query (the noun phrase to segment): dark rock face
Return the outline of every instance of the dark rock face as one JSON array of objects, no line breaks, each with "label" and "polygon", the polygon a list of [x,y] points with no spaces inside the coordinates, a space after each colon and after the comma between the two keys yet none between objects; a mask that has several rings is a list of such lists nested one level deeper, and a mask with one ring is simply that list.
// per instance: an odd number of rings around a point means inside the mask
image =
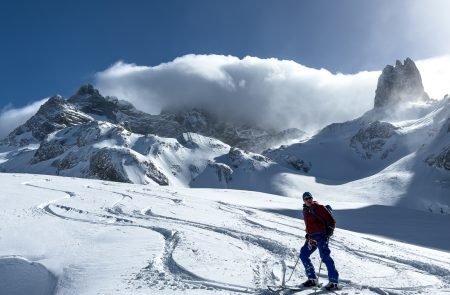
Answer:
[{"label": "dark rock face", "polygon": [[370,159],[375,154],[384,151],[384,152],[381,156],[382,159],[386,158],[390,152],[394,150],[396,146],[392,146],[387,149],[385,149],[386,142],[390,137],[394,135],[395,131],[397,128],[391,124],[386,122],[375,121],[375,122],[370,123],[368,127],[360,129],[356,135],[351,138],[350,146],[360,153],[364,159]]},{"label": "dark rock face", "polygon": [[445,138],[446,140],[440,151],[437,155],[434,153],[427,157],[425,161],[428,165],[444,169],[450,171],[450,118],[447,118],[446,122],[443,126],[440,133],[442,137],[440,138]]},{"label": "dark rock face", "polygon": [[63,159],[59,160],[60,159],[55,160],[52,164],[52,166],[57,168],[57,174],[64,170],[70,169],[74,167],[79,164],[80,161],[84,160],[79,158],[81,156],[74,152],[69,152]]},{"label": "dark rock face", "polygon": [[25,133],[30,132],[34,138],[40,141],[44,139],[49,134],[55,131],[92,121],[91,117],[85,114],[81,113],[73,106],[60,96],[54,96],[41,106],[37,113],[24,124],[17,128],[8,136],[7,140],[8,144],[21,145],[27,144],[27,142],[17,142],[16,138]]},{"label": "dark rock face", "polygon": [[249,171],[254,171],[263,167],[268,164],[272,162],[268,157],[243,150],[234,147],[229,150],[228,154],[225,155],[221,158],[215,159],[221,161],[222,161],[226,164],[233,169],[241,169]]},{"label": "dark rock face", "polygon": [[292,155],[286,158],[287,163],[297,170],[300,170],[306,173],[308,173],[312,167],[312,165],[309,161],[308,163],[303,160],[299,159],[295,156]]},{"label": "dark rock face", "polygon": [[450,146],[443,151],[436,157],[430,161],[428,161],[428,164],[432,166],[434,166],[445,169],[450,171]]},{"label": "dark rock face", "polygon": [[89,168],[92,174],[103,180],[107,180],[119,182],[126,182],[130,183],[131,182],[123,171],[122,167],[116,165],[113,159],[113,154],[106,148],[100,150],[96,153],[90,158],[90,164]]},{"label": "dark rock face", "polygon": [[146,170],[145,174],[151,179],[160,185],[167,185],[169,184],[169,180],[168,179],[164,174],[164,173],[159,170],[151,161],[145,161],[143,163],[146,168]]},{"label": "dark rock face", "polygon": [[43,141],[38,149],[35,154],[31,161],[31,164],[35,164],[46,160],[54,158],[64,153],[65,150],[63,144],[59,141]]},{"label": "dark rock face", "polygon": [[[91,174],[101,179],[119,182],[126,182],[131,183],[132,181],[128,178],[126,173],[124,170],[124,166],[132,166],[135,168],[144,170],[145,175],[160,185],[168,185],[169,183],[168,179],[150,160],[142,161],[141,162],[132,154],[124,150],[116,150],[108,148],[103,148],[94,154],[90,159],[89,169]],[[123,161],[123,166],[120,162]]]},{"label": "dark rock face", "polygon": [[417,101],[430,99],[424,89],[420,73],[415,64],[409,57],[404,62],[404,64],[397,60],[395,67],[388,64],[383,70],[379,78],[374,102],[374,107],[376,108],[395,104],[406,101]]},{"label": "dark rock face", "polygon": [[118,117],[118,113],[123,112],[133,114],[140,115],[140,112],[135,109],[131,104],[125,101],[116,99],[115,97],[103,97],[98,90],[91,85],[87,84],[80,87],[80,88],[75,95],[68,99],[68,102],[75,106],[82,112],[93,115],[101,116],[105,119],[113,123],[119,123],[120,119]]}]

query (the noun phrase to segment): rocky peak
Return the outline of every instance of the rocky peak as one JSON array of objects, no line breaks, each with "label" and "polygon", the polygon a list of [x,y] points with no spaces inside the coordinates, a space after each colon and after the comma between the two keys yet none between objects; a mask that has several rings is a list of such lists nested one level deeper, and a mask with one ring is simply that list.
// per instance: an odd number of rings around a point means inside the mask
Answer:
[{"label": "rocky peak", "polygon": [[[16,145],[25,145],[36,139],[40,141],[44,139],[49,134],[55,131],[91,121],[92,118],[80,112],[60,95],[57,95],[52,97],[40,107],[37,113],[33,116],[24,124],[18,127],[8,136],[7,141],[9,144]],[[33,138],[19,139],[21,135],[30,131]]]},{"label": "rocky peak", "polygon": [[117,113],[120,111],[123,112],[135,112],[134,106],[129,103],[121,100],[119,101],[116,97],[102,96],[99,91],[89,84],[81,86],[77,93],[68,99],[68,102],[74,105],[78,108],[83,112],[95,116],[102,116],[102,120],[107,120],[116,123],[118,123]]},{"label": "rocky peak", "polygon": [[86,85],[82,85],[77,92],[73,97],[73,98],[77,98],[89,96],[101,96],[99,91],[92,86],[94,85],[88,84],[84,84]]},{"label": "rocky peak", "polygon": [[407,58],[402,65],[401,61],[397,60],[395,66],[387,65],[383,70],[379,78],[374,101],[374,108],[383,107],[388,105],[392,105],[407,101],[413,102],[430,99],[424,89],[420,73],[415,64],[410,58]]},{"label": "rocky peak", "polygon": [[57,107],[61,105],[65,105],[67,103],[65,99],[60,95],[55,95],[50,98],[42,105],[40,109],[45,108],[50,108]]}]

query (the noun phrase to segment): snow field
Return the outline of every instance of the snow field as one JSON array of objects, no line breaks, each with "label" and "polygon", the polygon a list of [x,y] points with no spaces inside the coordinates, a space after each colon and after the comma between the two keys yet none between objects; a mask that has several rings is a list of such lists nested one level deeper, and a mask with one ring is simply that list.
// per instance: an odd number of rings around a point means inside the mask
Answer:
[{"label": "snow field", "polygon": [[[92,180],[46,176],[0,174],[3,184],[0,200],[4,205],[0,211],[0,218],[6,222],[0,226],[0,265],[6,265],[8,257],[23,257],[36,265],[42,265],[43,273],[48,270],[55,276],[56,294],[268,294],[266,288],[268,284],[280,283],[282,275],[281,267],[283,259],[287,265],[286,280],[291,273],[305,235],[298,199],[248,191],[154,187]],[[355,206],[346,198],[340,202],[334,199],[333,203],[338,209],[338,226],[330,246],[344,289],[337,294],[443,294],[450,291],[450,255],[448,251],[439,251],[405,243],[363,232],[370,227],[362,227],[359,233],[339,228],[339,220],[351,222],[350,210],[365,210],[363,202]],[[382,216],[383,208],[378,208],[370,214],[379,214],[378,227],[389,227],[395,215],[384,220]],[[290,283],[295,284],[306,280],[300,263],[295,270]],[[397,224],[405,214],[427,214],[423,212],[396,208],[399,212]],[[317,271],[320,263],[317,252],[311,257]],[[320,280],[327,283],[326,271],[322,265]],[[42,286],[48,286],[47,281],[37,276]],[[297,294],[311,294],[311,289]],[[408,235],[422,235],[411,231]],[[325,193],[325,187],[316,186]],[[17,274],[16,280],[24,279]],[[44,295],[53,293],[45,290]],[[13,268],[7,266],[7,273]]]}]

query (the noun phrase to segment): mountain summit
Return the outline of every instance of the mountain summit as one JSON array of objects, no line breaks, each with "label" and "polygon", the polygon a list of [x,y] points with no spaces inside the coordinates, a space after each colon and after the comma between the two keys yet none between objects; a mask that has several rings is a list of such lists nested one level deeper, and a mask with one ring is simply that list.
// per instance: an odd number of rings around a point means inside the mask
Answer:
[{"label": "mountain summit", "polygon": [[410,102],[428,100],[429,96],[424,90],[420,73],[415,64],[410,58],[407,58],[403,64],[397,59],[395,66],[387,65],[383,70],[378,80],[374,104],[375,108],[398,104],[398,103],[408,101]]}]

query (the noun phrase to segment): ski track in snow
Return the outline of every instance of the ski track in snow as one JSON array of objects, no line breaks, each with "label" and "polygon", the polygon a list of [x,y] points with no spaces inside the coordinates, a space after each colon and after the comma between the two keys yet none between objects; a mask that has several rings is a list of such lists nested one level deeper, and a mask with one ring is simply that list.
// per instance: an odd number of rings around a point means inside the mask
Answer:
[{"label": "ski track in snow", "polygon": [[[205,289],[210,290],[219,289],[243,293],[255,293],[251,289],[243,286],[238,286],[214,281],[206,280],[190,272],[176,263],[172,256],[172,254],[178,243],[180,238],[179,232],[168,230],[164,228],[134,224],[133,220],[104,214],[96,214],[83,210],[56,204],[57,202],[70,197],[76,197],[75,193],[33,185],[28,183],[24,184],[38,188],[62,192],[68,195],[68,196],[53,200],[48,203],[37,206],[48,214],[62,219],[95,224],[99,224],[117,226],[135,226],[144,228],[158,232],[163,236],[166,242],[165,249],[158,262],[153,261],[148,267],[144,269],[136,277],[136,279],[142,279],[148,282],[149,286],[155,286],[162,288],[167,285],[173,287],[177,287],[182,290],[187,289]],[[212,229],[207,225],[198,224],[187,221],[179,220],[172,218],[166,218],[157,216],[149,217],[138,217],[125,214],[119,211],[107,207],[106,211],[111,214],[118,215],[124,215],[133,218],[150,220],[151,219],[166,220],[209,230],[235,237],[235,235],[223,228]],[[81,218],[69,217],[55,211],[58,209],[63,212],[83,214],[86,218]],[[126,198],[133,198],[128,195],[108,191],[108,192],[122,195],[122,198],[112,204],[114,207]],[[178,204],[180,203],[178,199],[164,198],[169,199]],[[258,241],[258,238],[247,238],[254,241]],[[158,264],[162,265],[162,268],[158,269]]]},{"label": "ski track in snow", "polygon": [[[217,209],[229,215],[237,228],[225,227],[156,213],[149,207],[127,213],[126,203],[132,201],[137,197],[160,200],[169,203],[173,206],[186,206],[183,195],[160,189],[158,193],[151,193],[151,189],[143,188],[144,192],[129,189],[124,193],[86,185],[86,189],[121,196],[109,205],[99,208],[99,213],[66,205],[67,200],[79,198],[77,193],[36,184],[45,181],[22,182],[23,185],[39,189],[61,192],[64,196],[36,206],[44,213],[64,220],[121,227],[138,227],[156,232],[162,236],[165,242],[163,250],[158,257],[149,258],[149,265],[139,271],[129,283],[138,289],[149,288],[153,290],[192,291],[199,290],[215,292],[262,294],[272,294],[265,289],[268,284],[272,284],[281,278],[273,272],[283,259],[296,260],[299,248],[294,248],[278,241],[290,240],[300,244],[303,236],[295,233],[303,230],[299,221],[253,208],[242,207],[221,201],[216,201]],[[193,232],[211,236],[222,235],[230,244],[234,240],[239,243],[260,249],[266,254],[253,265],[253,286],[246,286],[204,278],[175,261],[174,254],[178,246]],[[361,250],[356,249],[344,239],[335,237],[330,245],[333,252],[342,251],[355,259],[366,260],[399,271],[411,271],[441,278],[442,286],[447,288],[450,284],[450,271],[432,262],[427,263],[379,253],[367,249]],[[381,287],[359,284],[342,278],[343,290],[333,292],[337,294],[404,294],[427,293],[427,289],[434,285],[427,285],[408,287]],[[324,294],[324,291],[318,290],[313,293],[309,289],[296,294]],[[296,270],[297,279],[302,270],[301,261]],[[326,280],[323,268],[320,278],[322,282]],[[291,266],[286,273],[287,277],[293,270]],[[373,243],[383,243],[375,239],[369,239]],[[109,187],[114,185],[110,183],[103,183]],[[268,236],[277,237],[277,240],[268,238]],[[47,184],[52,181],[47,179]]]}]

